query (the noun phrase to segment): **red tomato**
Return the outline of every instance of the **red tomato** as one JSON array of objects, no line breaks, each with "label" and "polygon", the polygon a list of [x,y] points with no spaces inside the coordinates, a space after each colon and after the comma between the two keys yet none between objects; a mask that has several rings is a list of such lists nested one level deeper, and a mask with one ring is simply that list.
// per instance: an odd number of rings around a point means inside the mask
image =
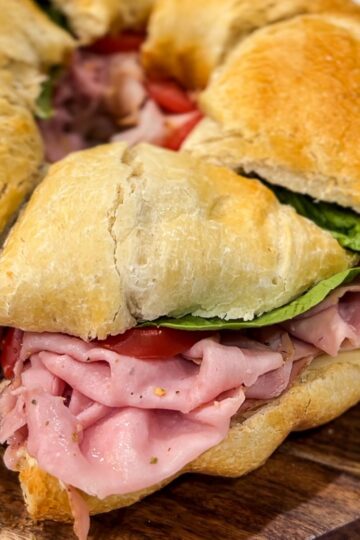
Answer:
[{"label": "red tomato", "polygon": [[101,38],[87,48],[90,51],[98,54],[109,55],[121,52],[134,52],[139,51],[144,41],[145,37],[143,34],[132,33],[130,32],[125,32],[118,36],[111,36],[111,35]]},{"label": "red tomato", "polygon": [[23,332],[19,329],[9,328],[6,332],[4,337],[2,341],[2,346],[1,357],[0,361],[3,371],[5,377],[9,379],[13,377],[14,374],[13,369],[16,362],[18,360],[21,348],[23,336]]},{"label": "red tomato", "polygon": [[112,336],[103,341],[98,341],[97,344],[102,347],[109,349],[120,354],[135,357],[141,359],[167,359],[176,355],[184,352],[197,342],[204,338],[211,336],[213,332],[191,331],[184,331],[166,328],[134,328],[121,335]]},{"label": "red tomato", "polygon": [[161,108],[170,113],[184,113],[196,110],[196,105],[189,97],[185,91],[178,86],[175,82],[169,81],[149,81],[147,84],[147,89],[150,96]]},{"label": "red tomato", "polygon": [[177,129],[171,132],[169,136],[163,141],[162,146],[175,151],[179,150],[182,144],[187,137],[201,119],[203,115],[199,112],[189,120]]}]

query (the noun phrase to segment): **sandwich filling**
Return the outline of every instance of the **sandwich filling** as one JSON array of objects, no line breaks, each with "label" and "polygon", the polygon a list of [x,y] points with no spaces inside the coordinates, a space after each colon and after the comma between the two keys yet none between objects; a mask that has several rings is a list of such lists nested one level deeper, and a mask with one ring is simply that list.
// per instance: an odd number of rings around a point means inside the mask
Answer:
[{"label": "sandwich filling", "polygon": [[53,81],[54,87],[47,95],[48,99],[52,98],[52,103],[47,103],[49,118],[38,121],[45,143],[47,161],[54,162],[64,157],[70,152],[87,148],[103,143],[124,140],[131,145],[141,142],[147,142],[175,150],[179,148],[185,138],[201,118],[193,97],[172,80],[149,80],[141,67],[139,50],[144,37],[129,33],[116,37],[107,37],[103,38],[90,47],[77,50],[74,54],[68,67]]},{"label": "sandwich filling", "polygon": [[163,330],[170,333],[171,341],[144,341],[144,336],[151,335],[152,329],[134,329],[129,340],[126,335],[88,343],[76,338],[59,334],[18,333],[18,348],[13,344],[12,366],[6,365],[11,348],[5,342],[2,363],[13,370],[12,382],[3,391],[0,403],[1,413],[0,440],[8,445],[5,454],[5,462],[9,468],[17,470],[24,450],[37,461],[39,467],[69,486],[78,537],[86,537],[88,522],[85,506],[74,489],[102,498],[112,495],[128,494],[156,484],[175,475],[204,452],[224,440],[236,415],[282,394],[305,367],[317,356],[323,353],[335,356],[341,351],[360,348],[360,285],[350,285],[339,288],[317,307],[286,323],[244,332],[226,331],[210,333]]}]

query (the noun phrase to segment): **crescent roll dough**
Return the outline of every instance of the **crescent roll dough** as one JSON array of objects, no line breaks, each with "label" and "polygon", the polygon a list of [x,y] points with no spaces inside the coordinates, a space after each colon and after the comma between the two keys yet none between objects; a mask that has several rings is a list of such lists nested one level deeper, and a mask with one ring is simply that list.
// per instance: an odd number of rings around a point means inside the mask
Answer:
[{"label": "crescent roll dough", "polygon": [[[250,472],[264,463],[291,431],[312,428],[333,419],[358,402],[360,398],[360,351],[339,353],[335,359],[325,355],[317,359],[302,373],[293,386],[280,397],[243,416],[234,416],[227,438],[221,443],[203,454],[179,473],[192,472],[223,476],[238,477]],[[49,519],[61,521],[73,521],[66,488],[56,479],[40,469],[34,459],[25,454],[19,465],[21,484],[28,511],[34,519]],[[92,515],[130,505],[159,489],[173,479],[169,478],[160,484],[131,494],[108,497],[102,500],[82,493]]]},{"label": "crescent roll dough", "polygon": [[53,3],[66,14],[73,30],[83,43],[89,43],[109,32],[118,32],[122,29],[143,29],[146,23],[155,0],[53,0]]},{"label": "crescent roll dough", "polygon": [[186,0],[157,0],[148,28],[149,36],[144,48],[143,60],[147,70],[158,75],[174,77],[190,88],[205,87],[214,68],[221,63],[226,55],[238,41],[256,29],[266,25],[304,13],[337,12],[360,14],[360,8],[351,0]]},{"label": "crescent roll dough", "polygon": [[328,16],[304,16],[291,21],[265,28],[252,35],[234,50],[223,67],[219,69],[201,98],[201,105],[208,118],[194,130],[183,147],[219,163],[250,173],[254,172],[272,182],[325,201],[334,202],[360,211],[360,80],[360,24],[351,19]]},{"label": "crescent roll dough", "polygon": [[62,62],[73,47],[73,39],[48,19],[37,6],[28,0],[12,0],[10,6],[8,0],[0,0],[0,173],[0,235],[24,199],[34,188],[40,177],[40,171],[43,161],[43,145],[32,113],[43,77],[42,70],[49,65]]},{"label": "crescent roll dough", "polygon": [[271,191],[258,182],[240,177],[228,169],[213,166],[184,154],[172,152],[144,144],[130,150],[121,142],[73,154],[50,168],[48,176],[37,189],[6,242],[0,261],[0,324],[39,332],[47,331],[68,333],[86,339],[122,333],[139,320],[152,320],[164,315],[178,316],[187,313],[208,317],[252,319],[256,315],[286,303],[318,281],[347,268],[350,263],[349,256],[329,234],[295,213],[293,209],[279,203]]},{"label": "crescent roll dough", "polygon": [[3,56],[10,60],[20,62],[37,67],[49,66],[63,62],[65,55],[70,52],[73,46],[73,41],[69,34],[51,21],[36,5],[32,0],[0,0],[0,57]]}]

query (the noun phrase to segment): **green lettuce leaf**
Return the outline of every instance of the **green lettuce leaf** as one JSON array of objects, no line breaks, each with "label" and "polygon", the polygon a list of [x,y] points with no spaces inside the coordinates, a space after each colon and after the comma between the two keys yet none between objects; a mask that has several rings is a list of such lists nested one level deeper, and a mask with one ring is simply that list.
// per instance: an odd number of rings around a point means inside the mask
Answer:
[{"label": "green lettuce leaf", "polygon": [[46,120],[52,117],[53,113],[53,107],[52,103],[53,93],[53,84],[50,77],[44,81],[42,85],[42,89],[40,94],[36,102],[36,106],[35,113],[38,118]]},{"label": "green lettuce leaf", "polygon": [[57,81],[61,73],[62,67],[56,66],[49,71],[47,79],[42,83],[42,87],[41,92],[38,98],[37,97],[35,112],[37,118],[45,120],[51,118],[54,112],[53,107],[53,99],[55,87]]},{"label": "green lettuce leaf", "polygon": [[216,317],[207,319],[190,315],[179,318],[173,318],[163,317],[155,321],[142,323],[138,326],[144,327],[149,326],[166,327],[175,329],[191,331],[196,330],[209,330],[213,331],[222,330],[235,330],[268,326],[289,320],[309,310],[317,305],[327,297],[333,290],[342,285],[352,282],[356,277],[360,276],[360,267],[356,267],[342,272],[320,282],[301,296],[284,306],[277,308],[272,311],[265,314],[250,321],[236,320],[224,320]]},{"label": "green lettuce leaf", "polygon": [[308,196],[295,193],[284,188],[279,187],[265,183],[275,194],[282,203],[292,205],[298,213],[310,219],[319,226],[329,231],[338,241],[343,247],[355,251],[360,251],[360,215],[350,209],[341,207],[335,204],[317,201]]}]

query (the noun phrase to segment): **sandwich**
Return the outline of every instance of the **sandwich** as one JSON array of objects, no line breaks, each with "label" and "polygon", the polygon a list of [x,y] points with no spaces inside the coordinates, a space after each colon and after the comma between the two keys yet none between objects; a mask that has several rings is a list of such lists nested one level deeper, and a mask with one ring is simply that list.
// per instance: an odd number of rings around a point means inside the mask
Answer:
[{"label": "sandwich", "polygon": [[182,148],[219,164],[225,165],[246,175],[259,178],[268,183],[282,201],[293,205],[300,212],[332,232],[348,248],[359,251],[360,173],[360,156],[357,141],[360,135],[359,111],[360,24],[356,19],[330,15],[313,15],[300,17],[259,30],[237,46],[224,64],[214,75],[211,82],[199,99],[205,117],[191,133]]},{"label": "sandwich", "polygon": [[50,65],[63,61],[73,47],[72,38],[55,25],[29,0],[13,0],[9,9],[9,2],[2,0],[0,4],[1,13],[0,20],[0,237],[4,236],[8,227],[24,199],[27,197],[41,177],[41,170],[43,162],[43,144],[33,116],[45,71]]},{"label": "sandwich", "polygon": [[341,13],[359,17],[360,9],[355,0],[279,0],[275,2],[268,0],[158,0],[155,4],[148,27],[148,38],[144,46],[143,55],[144,66],[149,73],[164,77],[172,77],[188,88],[198,89],[206,87],[215,68],[223,63],[229,52],[242,40],[256,30],[270,24],[302,14],[329,13]]},{"label": "sandwich", "polygon": [[335,417],[360,400],[360,329],[358,311],[360,302],[357,257],[343,249],[331,235],[277,200],[274,194],[259,181],[240,177],[227,168],[218,167],[181,152],[173,152],[144,144],[129,149],[123,142],[74,153],[52,166],[9,235],[0,258],[0,324],[5,327],[1,361],[7,380],[1,398],[0,440],[7,445],[5,464],[18,472],[28,511],[34,519],[75,520],[75,532],[81,540],[87,537],[90,515],[132,504],[185,472],[240,477],[262,464],[292,430],[311,428]]}]

